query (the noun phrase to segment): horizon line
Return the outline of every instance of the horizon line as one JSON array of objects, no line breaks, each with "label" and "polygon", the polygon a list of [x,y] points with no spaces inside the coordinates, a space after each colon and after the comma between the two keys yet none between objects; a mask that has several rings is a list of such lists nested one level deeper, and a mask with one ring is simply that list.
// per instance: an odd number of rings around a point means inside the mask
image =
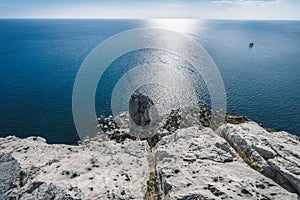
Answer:
[{"label": "horizon line", "polygon": [[260,18],[262,19],[254,18],[201,18],[175,17],[174,18],[168,17],[162,17],[144,18],[124,17],[94,17],[96,18],[90,17],[0,17],[0,19],[46,19],[44,20],[51,19],[68,19],[72,20],[73,19],[92,20],[110,19],[113,20],[151,20],[158,19],[183,20],[228,20],[237,21],[241,20],[246,21],[300,21],[300,19],[277,19],[279,18],[270,19]]}]

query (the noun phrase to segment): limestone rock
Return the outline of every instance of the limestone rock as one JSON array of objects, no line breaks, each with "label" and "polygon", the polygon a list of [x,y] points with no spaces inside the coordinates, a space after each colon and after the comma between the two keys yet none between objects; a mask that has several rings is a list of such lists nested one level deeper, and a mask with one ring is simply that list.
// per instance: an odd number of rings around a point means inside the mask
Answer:
[{"label": "limestone rock", "polygon": [[7,192],[15,187],[15,182],[20,173],[21,170],[20,165],[17,161],[17,160],[13,158],[10,154],[6,153],[0,153],[0,199],[3,199],[4,196],[6,192]]},{"label": "limestone rock", "polygon": [[300,194],[300,142],[298,137],[285,132],[270,133],[256,123],[254,122],[248,122],[238,125],[226,124],[218,130],[219,134],[235,147],[238,153],[244,156],[244,159],[254,168],[261,172],[261,173],[274,180],[283,187],[292,192]]},{"label": "limestone rock", "polygon": [[47,199],[58,200],[78,200],[82,198],[74,198],[61,189],[57,187],[53,184],[48,184],[41,182],[29,182],[23,187],[19,190],[15,189],[12,191],[10,193],[5,199],[9,199],[30,200],[43,200]]},{"label": "limestone rock", "polygon": [[[300,141],[298,137],[285,132],[270,133],[253,122],[248,122],[237,125],[225,124],[215,132],[210,128],[201,127],[196,122],[191,126],[184,124],[188,128],[179,127],[168,132],[164,127],[152,133],[157,137],[150,139],[153,143],[151,150],[146,140],[130,140],[129,136],[115,142],[105,135],[99,135],[81,142],[77,145],[47,144],[45,139],[38,137],[29,137],[23,140],[13,136],[0,139],[0,199],[57,199],[143,199],[147,197],[159,196],[167,200],[218,199],[299,199],[299,179]],[[125,124],[130,121],[125,113],[121,118]],[[175,116],[175,122],[182,120]]]},{"label": "limestone rock", "polygon": [[129,114],[128,112],[124,112],[122,113],[121,113],[118,115],[114,117],[114,120],[120,129],[129,129],[130,125],[129,118]]},{"label": "limestone rock", "polygon": [[161,197],[167,199],[258,199],[297,199],[297,195],[289,192],[284,189],[272,180],[262,175],[262,174],[251,168],[247,164],[224,139],[220,137],[209,128],[205,128],[200,131],[197,126],[184,129],[180,129],[172,135],[164,137],[157,145],[156,162],[157,179]]},{"label": "limestone rock", "polygon": [[[0,148],[2,153],[10,153],[20,163],[20,167],[26,172],[31,181],[25,186],[15,190],[15,193],[27,194],[29,190],[34,192],[30,197],[43,197],[41,196],[35,196],[39,193],[44,194],[45,199],[52,199],[48,198],[57,191],[64,191],[68,197],[75,199],[143,199],[145,193],[147,188],[147,181],[149,177],[149,167],[147,159],[147,149],[149,148],[146,141],[136,141],[126,140],[122,143],[117,143],[113,141],[106,141],[96,137],[83,142],[77,146],[58,144],[49,145],[42,138],[36,137],[31,137],[24,139],[20,139],[16,137],[7,137],[0,140]],[[11,179],[6,179],[11,182],[17,171]],[[59,199],[56,195],[55,199]],[[35,188],[34,190],[29,188]]]}]

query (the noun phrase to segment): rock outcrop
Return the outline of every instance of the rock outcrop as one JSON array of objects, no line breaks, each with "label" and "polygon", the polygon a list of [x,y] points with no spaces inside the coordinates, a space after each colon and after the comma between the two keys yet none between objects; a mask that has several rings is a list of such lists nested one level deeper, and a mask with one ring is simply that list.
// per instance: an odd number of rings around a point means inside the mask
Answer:
[{"label": "rock outcrop", "polygon": [[152,100],[148,97],[142,94],[132,94],[129,103],[129,111],[130,117],[133,123],[134,123],[138,126],[142,126],[143,127],[149,125],[151,121],[150,114],[150,110],[153,105],[154,107],[154,104]]},{"label": "rock outcrop", "polygon": [[154,134],[156,131],[158,127],[159,121],[159,117],[158,112],[153,102],[149,97],[142,94],[132,94],[129,102],[129,106],[130,128],[130,134],[142,138],[147,138]]},{"label": "rock outcrop", "polygon": [[249,167],[248,165],[230,145],[226,140],[220,137],[208,127],[200,130],[195,126],[185,129],[180,129],[175,133],[169,136],[164,137],[158,144],[156,155],[156,163],[157,177],[160,184],[159,190],[162,199],[297,199],[297,195],[289,192],[281,187],[274,181],[266,177],[259,172]]},{"label": "rock outcrop", "polygon": [[29,182],[20,189],[14,189],[10,191],[9,192],[9,193],[1,197],[4,199],[11,199],[30,200],[43,199],[62,200],[78,200],[81,198],[74,198],[69,194],[68,194],[63,190],[62,189],[57,187],[53,184],[47,184],[43,182]]},{"label": "rock outcrop", "polygon": [[144,140],[129,135],[129,119],[128,112],[114,118],[119,126],[118,130],[115,129],[78,143],[79,145],[47,144],[44,138],[32,137],[22,139],[12,136],[0,139],[0,199],[32,199],[36,200],[49,199],[138,199],[192,200],[205,199],[299,199],[300,171],[300,138],[285,132],[278,132],[270,133],[256,123],[248,120],[238,125],[226,124],[215,131],[208,127],[197,124],[197,116],[192,117],[193,121],[191,125],[184,123],[184,127],[178,125],[182,120],[178,112],[174,112],[166,121],[165,125],[158,127],[151,140],[151,144]]},{"label": "rock outcrop", "polygon": [[21,170],[20,165],[15,158],[13,158],[10,154],[6,153],[0,153],[0,197],[5,195],[5,193],[9,191],[15,187],[15,182],[20,173]]},{"label": "rock outcrop", "polygon": [[271,133],[267,131],[254,122],[248,122],[238,126],[227,124],[220,128],[219,134],[229,142],[249,165],[266,176],[274,180],[283,187],[289,191],[300,194],[300,146],[299,137],[290,134],[286,132]]},{"label": "rock outcrop", "polygon": [[[50,145],[46,143],[44,139],[37,137],[30,137],[25,139],[21,139],[11,136],[0,140],[1,158],[0,160],[1,180],[5,180],[9,187],[1,188],[0,199],[10,199],[7,197],[15,197],[18,193],[18,199],[62,199],[62,197],[71,197],[63,199],[143,199],[147,189],[147,181],[149,177],[149,167],[147,159],[147,153],[148,145],[146,141],[131,141],[127,140],[122,143],[117,143],[113,141],[107,141],[100,136],[81,143],[80,145],[76,146],[57,144]],[[23,184],[16,185],[12,186],[14,180],[16,182],[20,169],[17,167],[20,166],[24,172],[23,179]],[[9,195],[3,195],[3,193],[9,193]],[[5,175],[1,173],[6,171]],[[7,156],[9,153],[11,157]]]}]

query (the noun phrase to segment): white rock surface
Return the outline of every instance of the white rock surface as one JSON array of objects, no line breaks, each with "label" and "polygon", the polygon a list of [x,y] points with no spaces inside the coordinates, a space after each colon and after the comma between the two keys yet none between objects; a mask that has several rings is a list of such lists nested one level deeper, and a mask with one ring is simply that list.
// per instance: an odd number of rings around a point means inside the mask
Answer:
[{"label": "white rock surface", "polygon": [[129,129],[130,125],[129,118],[129,114],[128,112],[124,112],[120,114],[115,117],[114,116],[114,120],[121,129]]},{"label": "white rock surface", "polygon": [[9,153],[19,162],[21,167],[28,174],[30,182],[40,182],[48,184],[52,184],[65,191],[73,197],[81,199],[143,199],[147,187],[146,183],[149,177],[149,173],[147,157],[147,152],[148,144],[144,141],[126,141],[122,144],[111,141],[103,141],[99,138],[92,139],[78,146],[74,146],[58,144],[52,145],[47,144],[43,138],[30,137],[25,139],[21,139],[14,137],[8,137],[0,140],[0,145],[1,153]]},{"label": "white rock surface", "polygon": [[157,178],[160,183],[160,192],[163,199],[248,199],[297,199],[297,195],[289,192],[284,189],[272,180],[264,176],[248,166],[228,143],[209,128],[198,130],[198,127],[194,126],[186,129],[181,129],[173,135],[164,138],[159,142],[156,154],[156,160]]},{"label": "white rock surface", "polygon": [[[12,136],[0,139],[0,181],[6,180],[0,187],[0,200],[11,197],[17,199],[52,199],[56,200],[69,199],[135,199],[140,200],[144,199],[149,184],[150,168],[154,167],[156,172],[156,196],[168,200],[230,199],[299,199],[300,142],[298,137],[285,132],[269,133],[252,121],[238,125],[225,124],[215,133],[212,129],[195,126],[180,129],[171,134],[165,130],[161,130],[164,136],[151,151],[146,141],[133,141],[127,139],[123,142],[117,143],[99,135],[95,138],[89,139],[75,146],[59,144],[48,145],[42,137],[31,137],[22,139]],[[121,118],[126,126],[128,122],[125,115]],[[155,158],[150,156],[155,154]]]}]

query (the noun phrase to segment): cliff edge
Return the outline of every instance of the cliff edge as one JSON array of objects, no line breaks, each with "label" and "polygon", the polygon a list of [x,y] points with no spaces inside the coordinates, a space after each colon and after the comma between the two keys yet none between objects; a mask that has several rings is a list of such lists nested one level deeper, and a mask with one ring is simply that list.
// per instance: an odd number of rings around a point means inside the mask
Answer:
[{"label": "cliff edge", "polygon": [[[285,132],[269,132],[254,122],[248,121],[238,124],[225,124],[215,131],[208,127],[193,124],[189,126],[170,131],[165,128],[159,128],[155,143],[135,138],[125,138],[116,140],[113,136],[116,132],[109,132],[81,142],[77,145],[47,144],[45,139],[38,137],[31,137],[23,139],[12,136],[0,139],[0,199],[125,199],[176,199],[180,200],[217,199],[299,199],[300,189],[300,142],[299,137]],[[122,123],[129,122],[123,113],[122,118]],[[119,129],[118,134],[127,131]]]}]

